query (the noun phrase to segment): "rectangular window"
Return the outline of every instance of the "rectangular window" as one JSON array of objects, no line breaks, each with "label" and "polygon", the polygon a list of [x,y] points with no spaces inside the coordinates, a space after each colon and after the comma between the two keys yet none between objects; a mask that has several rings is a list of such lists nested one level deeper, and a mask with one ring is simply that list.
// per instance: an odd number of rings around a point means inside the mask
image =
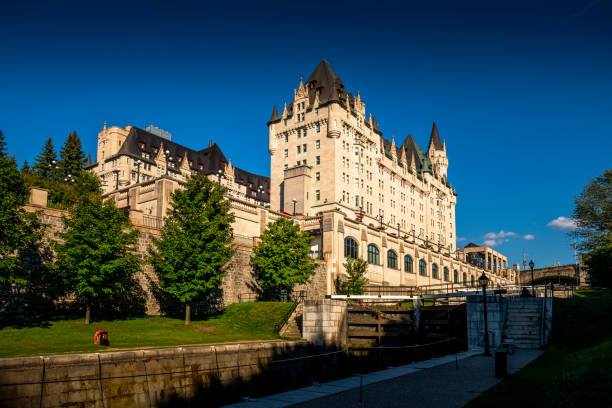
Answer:
[{"label": "rectangular window", "polygon": [[307,135],[307,129],[304,129],[303,134],[304,137],[308,136]]},{"label": "rectangular window", "polygon": [[307,151],[307,145],[305,144],[302,145],[303,149],[302,149],[305,154]]},{"label": "rectangular window", "polygon": [[300,161],[297,161],[296,164],[296,166],[299,166],[300,165]]},{"label": "rectangular window", "polygon": [[316,190],[316,200],[319,201],[320,199],[320,190]]},{"label": "rectangular window", "polygon": [[316,172],[316,181],[320,181],[320,172]]},{"label": "rectangular window", "polygon": [[285,142],[288,142],[288,134],[285,134]]},{"label": "rectangular window", "polygon": [[288,169],[288,164],[285,164],[284,167],[284,169]]},{"label": "rectangular window", "polygon": [[304,165],[308,164],[307,163],[307,160],[303,160],[302,163]]},{"label": "rectangular window", "polygon": [[301,138],[301,129],[297,129],[297,138]]},{"label": "rectangular window", "polygon": [[320,140],[317,140],[316,143],[316,148],[319,149],[320,147]]},{"label": "rectangular window", "polygon": [[317,124],[316,127],[317,134],[318,133],[320,132],[320,124]]},{"label": "rectangular window", "polygon": [[320,156],[316,156],[316,164],[319,165],[320,163]]},{"label": "rectangular window", "polygon": [[288,149],[284,149],[284,157],[287,158],[288,156]]},{"label": "rectangular window", "polygon": [[315,108],[315,115],[318,116],[319,110],[318,108]]},{"label": "rectangular window", "polygon": [[301,152],[301,147],[299,144],[297,147],[297,154],[300,154]]}]

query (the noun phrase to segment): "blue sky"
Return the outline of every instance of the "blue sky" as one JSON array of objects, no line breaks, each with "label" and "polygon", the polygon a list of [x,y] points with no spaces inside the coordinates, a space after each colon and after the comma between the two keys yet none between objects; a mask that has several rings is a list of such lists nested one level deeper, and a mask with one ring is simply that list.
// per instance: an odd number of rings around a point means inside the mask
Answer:
[{"label": "blue sky", "polygon": [[441,138],[446,139],[450,181],[458,188],[457,233],[462,243],[488,241],[513,262],[522,262],[524,252],[539,266],[573,262],[573,250],[565,231],[546,226],[554,219],[571,216],[574,195],[592,178],[612,165],[612,1],[521,1],[489,2],[354,2],[231,2],[210,4],[196,1],[103,3],[81,2],[16,2],[0,6],[0,127],[6,136],[10,152],[31,163],[47,137],[52,137],[58,149],[71,130],[77,130],[87,152],[94,152],[97,134],[106,120],[110,125],[158,126],[172,132],[174,141],[196,149],[205,147],[212,138],[235,164],[250,171],[270,175],[266,124],[274,104],[290,102],[301,75],[306,79],[322,58],[327,59],[350,91],[360,91],[368,112],[374,112],[385,137],[402,141],[410,132],[425,149],[433,119],[437,121]]}]

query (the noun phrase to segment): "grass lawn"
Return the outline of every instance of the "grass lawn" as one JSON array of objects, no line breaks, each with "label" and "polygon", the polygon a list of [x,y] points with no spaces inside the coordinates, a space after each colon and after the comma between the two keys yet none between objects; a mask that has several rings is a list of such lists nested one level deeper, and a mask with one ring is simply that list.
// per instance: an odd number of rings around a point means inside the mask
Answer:
[{"label": "grass lawn", "polygon": [[551,345],[547,346],[542,356],[516,373],[490,389],[469,403],[466,407],[532,407],[612,407],[612,298],[610,291],[592,290],[576,292],[574,299],[555,299],[553,309],[553,340]]},{"label": "grass lawn", "polygon": [[[279,339],[276,329],[293,305],[292,303],[270,302],[249,302],[230,305],[219,315],[193,320],[189,326],[185,326],[182,319],[163,317],[141,317],[112,320],[95,321],[88,326],[83,323],[83,318],[41,322],[27,327],[21,327],[16,323],[0,326],[0,357],[13,357],[73,353],[111,351],[126,348],[160,347],[220,342],[237,342],[247,340],[262,340]],[[102,347],[93,343],[94,333],[100,329],[108,330],[111,347]]]}]

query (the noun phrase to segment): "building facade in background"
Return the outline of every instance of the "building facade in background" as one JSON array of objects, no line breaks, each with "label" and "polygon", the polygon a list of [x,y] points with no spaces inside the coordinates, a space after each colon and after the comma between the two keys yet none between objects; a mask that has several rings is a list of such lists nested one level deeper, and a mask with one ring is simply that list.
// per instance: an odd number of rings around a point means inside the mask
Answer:
[{"label": "building facade in background", "polygon": [[[99,132],[96,161],[86,166],[101,178],[105,195],[126,211],[134,225],[152,235],[161,228],[173,191],[182,187],[188,177],[199,172],[227,187],[231,210],[236,217],[233,225],[235,242],[248,252],[255,245],[269,222],[288,215],[312,235],[311,250],[319,265],[314,294],[334,294],[338,280],[345,275],[344,264],[348,256],[368,260],[368,278],[371,285],[413,286],[459,284],[473,286],[483,271],[482,265],[471,261],[472,249],[457,248],[455,210],[457,193],[448,180],[446,147],[434,122],[426,153],[409,134],[401,144],[384,138],[374,116],[368,113],[359,93],[355,96],[345,90],[341,80],[326,61],[322,61],[305,83],[301,80],[292,100],[280,114],[275,106],[268,124],[271,178],[248,172],[232,165],[217,145],[210,142],[205,149],[194,150],[172,141],[169,133],[151,126],[146,128],[106,126]],[[504,263],[484,270],[494,285],[514,284],[517,274]],[[495,251],[496,260],[507,259]],[[239,267],[245,270],[251,267],[246,262]]]}]

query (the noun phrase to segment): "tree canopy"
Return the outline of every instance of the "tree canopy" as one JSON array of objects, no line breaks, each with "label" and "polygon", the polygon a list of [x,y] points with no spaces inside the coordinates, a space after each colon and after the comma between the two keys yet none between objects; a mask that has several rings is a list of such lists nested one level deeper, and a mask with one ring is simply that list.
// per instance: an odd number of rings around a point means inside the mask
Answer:
[{"label": "tree canopy", "polygon": [[86,320],[89,324],[89,309],[93,306],[100,306],[101,300],[127,295],[132,289],[132,275],[140,270],[140,258],[134,251],[133,247],[136,241],[137,231],[133,229],[127,218],[114,204],[113,200],[102,200],[99,178],[90,172],[82,171],[76,176],[75,189],[78,193],[76,202],[69,212],[69,217],[64,217],[65,232],[57,234],[64,241],[56,244],[57,257],[55,267],[55,272],[63,287],[87,308]]},{"label": "tree canopy", "polygon": [[186,306],[186,323],[189,323],[190,303],[206,300],[220,285],[224,274],[222,267],[233,257],[234,249],[230,246],[233,237],[231,224],[235,218],[230,212],[230,205],[223,195],[226,189],[212,182],[202,175],[197,175],[188,179],[183,189],[178,189],[171,194],[172,205],[167,216],[159,239],[153,239],[153,244],[149,250],[151,262],[159,278],[159,285]]},{"label": "tree canopy", "polygon": [[589,182],[575,199],[575,208],[572,216],[576,222],[576,229],[571,235],[579,239],[579,245],[582,250],[588,251],[585,256],[585,262],[588,268],[591,279],[593,285],[612,287],[612,169],[609,169]]},{"label": "tree canopy", "polygon": [[290,294],[295,284],[308,282],[310,278],[315,272],[316,264],[310,255],[310,245],[311,237],[309,233],[303,230],[289,218],[281,217],[268,225],[261,237],[261,241],[254,250],[254,256],[251,261],[255,269],[255,277],[262,289],[265,297],[272,298],[278,296],[279,290],[286,290]]},{"label": "tree canopy", "polygon": [[13,157],[9,157],[3,135],[0,130],[0,190],[3,194],[0,194],[0,284],[14,283],[23,284],[26,280],[24,263],[29,255],[36,250],[42,237],[43,229],[35,214],[26,212],[22,207],[27,203],[29,196],[29,190],[21,174],[17,169],[17,164]]}]

